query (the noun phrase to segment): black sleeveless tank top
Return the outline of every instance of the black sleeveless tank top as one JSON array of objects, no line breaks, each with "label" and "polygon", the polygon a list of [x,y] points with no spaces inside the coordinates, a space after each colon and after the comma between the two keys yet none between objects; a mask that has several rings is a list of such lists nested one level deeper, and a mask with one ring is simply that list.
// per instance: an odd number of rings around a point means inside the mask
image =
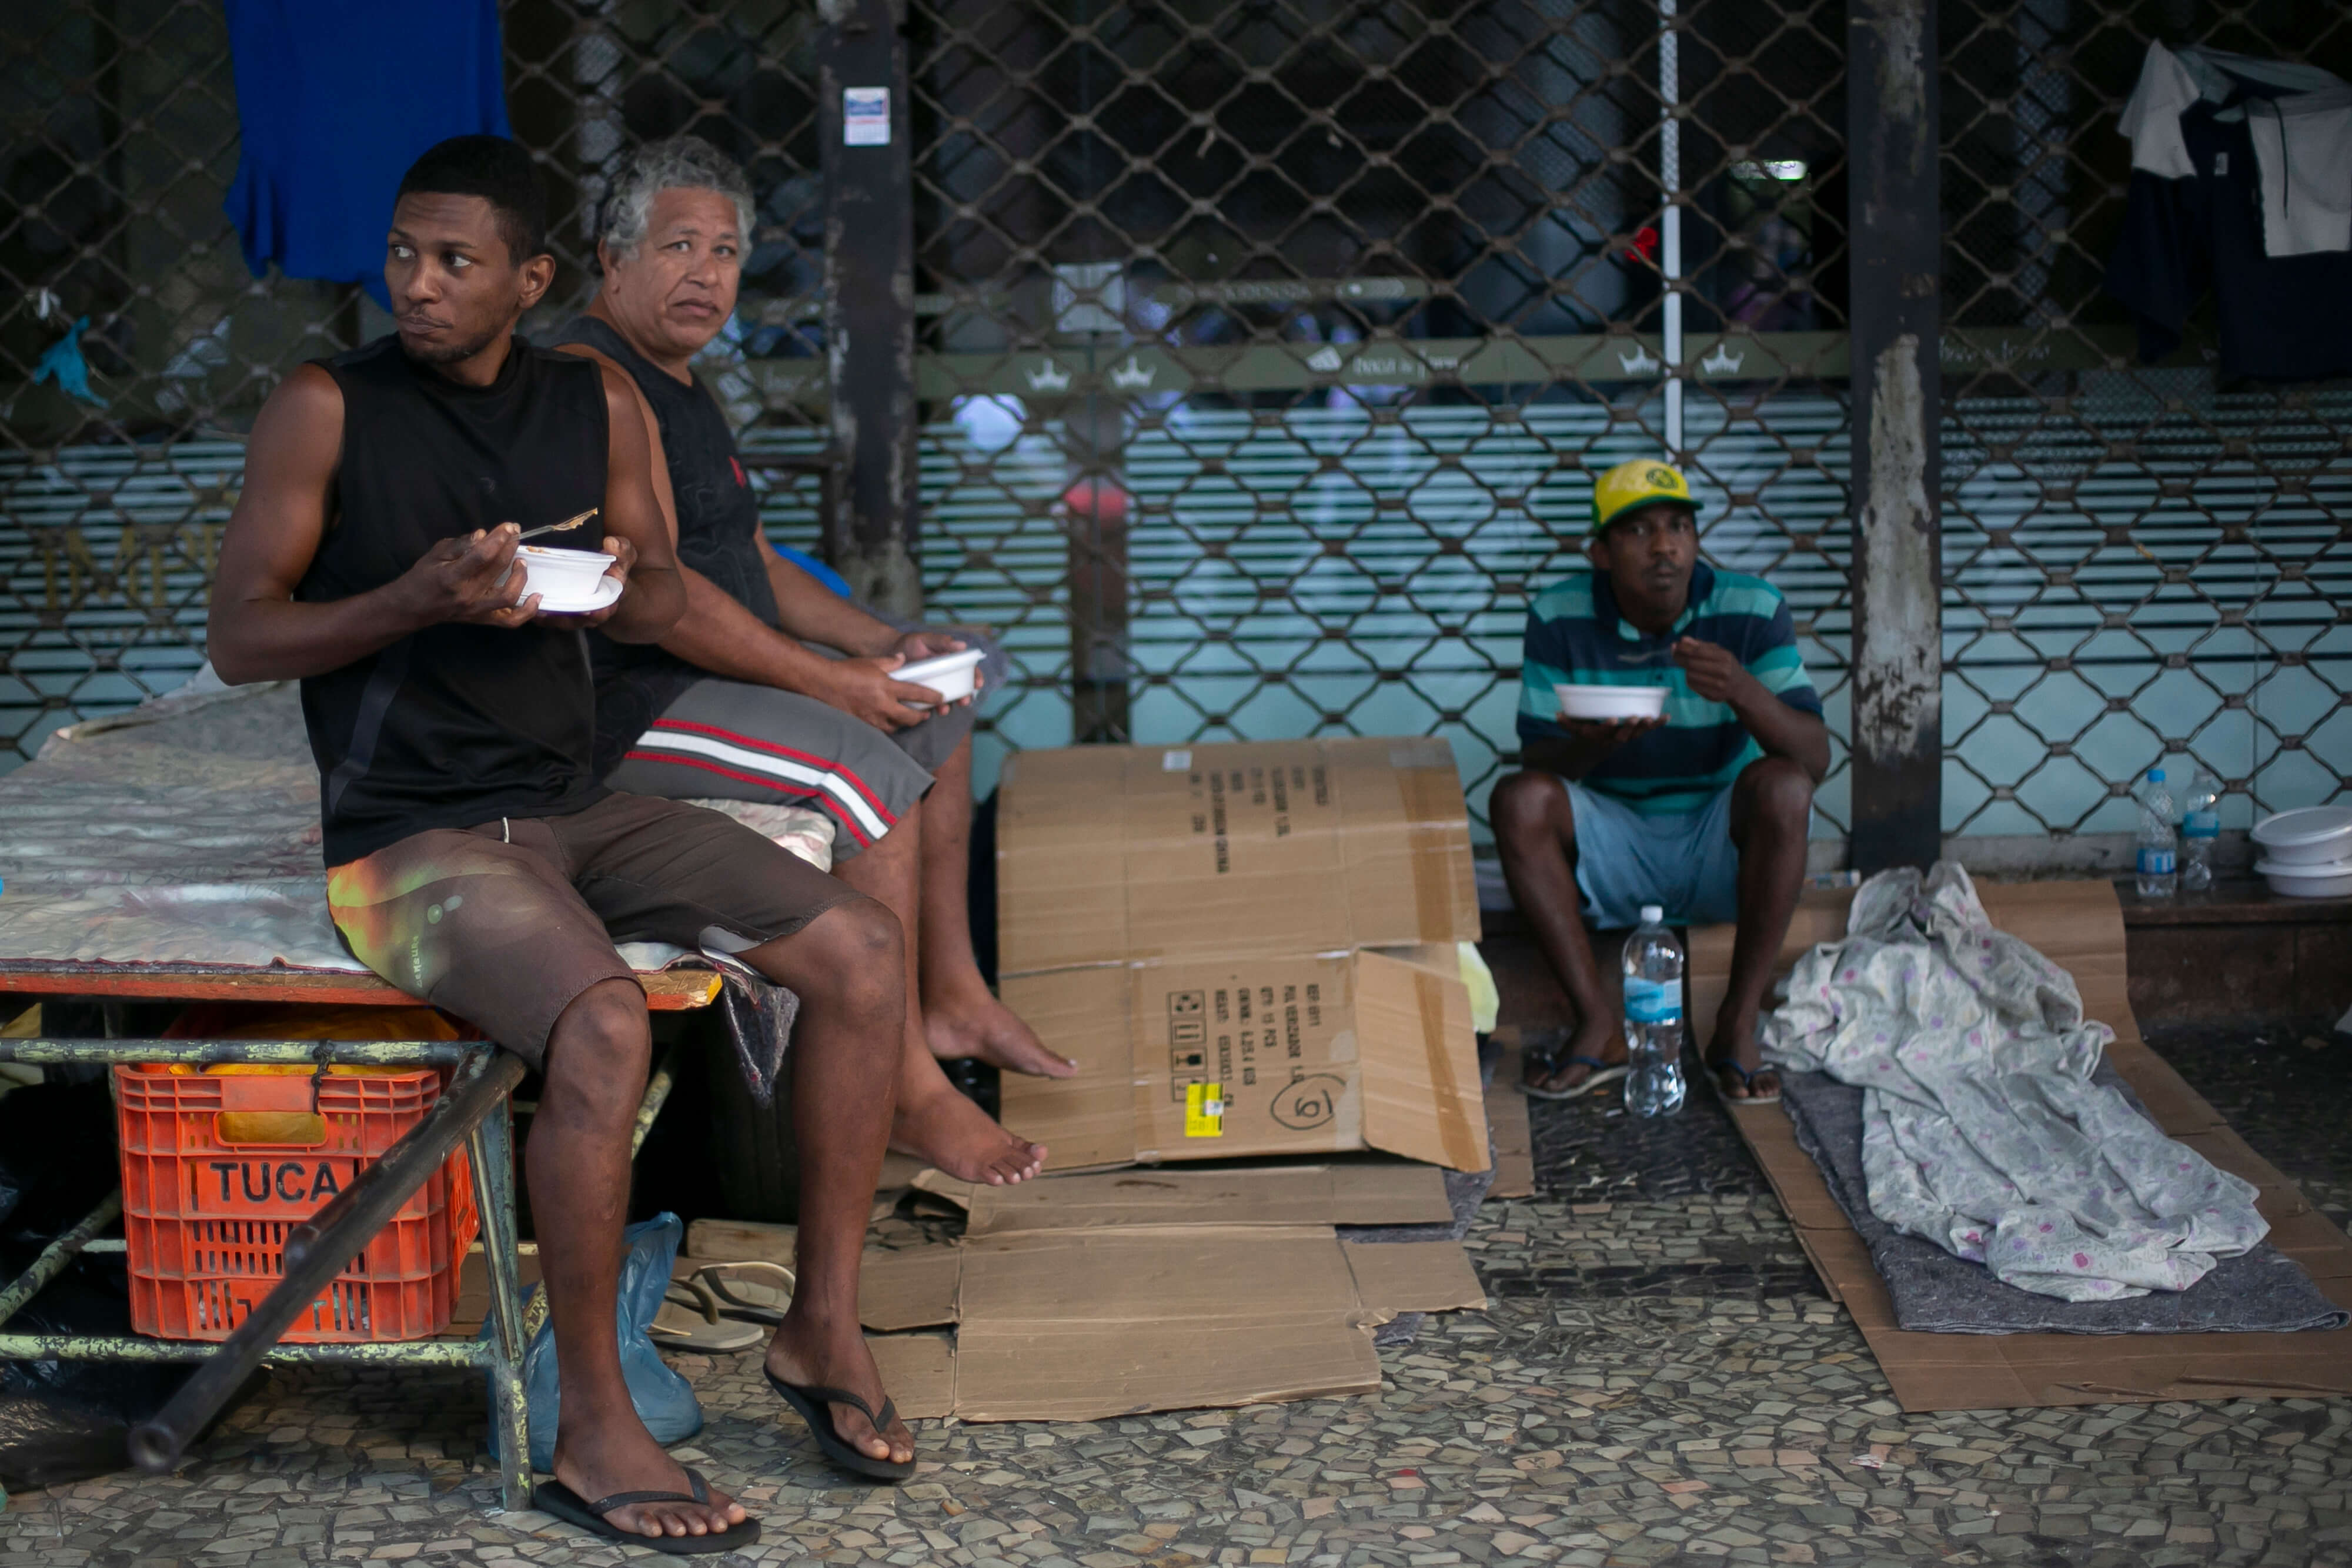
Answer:
[{"label": "black sleeveless tank top", "polygon": [[[631,375],[655,413],[670,481],[677,525],[677,557],[772,627],[779,625],[779,613],[766,564],[771,553],[761,528],[758,502],[740,464],[732,434],[716,400],[699,382],[680,382],[638,353],[614,328],[601,319],[582,315],[555,333],[553,343],[581,345],[603,353]],[[593,758],[598,778],[606,777],[654,720],[706,672],[652,644],[622,644],[592,632],[590,642],[597,680],[596,738]]]},{"label": "black sleeveless tank top", "polygon": [[[305,719],[320,777],[324,859],[334,867],[427,829],[468,826],[506,816],[545,817],[583,810],[604,794],[591,763],[594,695],[584,632],[534,623],[515,630],[457,623],[425,628],[341,669],[301,682]],[[320,363],[335,379],[345,401],[342,444],[328,529],[295,597],[305,601],[334,601],[394,581],[438,541],[510,520],[530,528],[603,505],[607,465],[607,405],[596,365],[513,340],[498,380],[487,388],[465,388],[409,360],[392,336]],[[604,537],[601,517],[561,537],[566,548],[596,549]]]}]

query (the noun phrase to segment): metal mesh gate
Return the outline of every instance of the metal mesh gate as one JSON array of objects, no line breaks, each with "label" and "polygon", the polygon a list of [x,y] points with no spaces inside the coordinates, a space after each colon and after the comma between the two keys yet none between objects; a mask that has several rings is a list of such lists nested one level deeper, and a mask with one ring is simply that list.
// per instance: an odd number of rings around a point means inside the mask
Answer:
[{"label": "metal mesh gate", "polygon": [[2352,70],[2352,12],[2329,4],[2083,5],[2072,0],[2019,0],[1944,16],[1945,317],[1973,352],[1945,354],[1945,822],[1948,832],[2054,838],[2126,833],[2135,820],[2126,789],[2150,766],[2165,765],[2175,788],[2192,765],[2224,782],[2223,829],[2242,831],[2260,813],[2339,797],[2352,779],[2352,386],[2232,384],[2215,371],[2210,327],[2163,367],[2141,368],[2122,310],[2099,287],[2128,175],[2129,146],[2116,126],[2150,38]]},{"label": "metal mesh gate", "polygon": [[[934,609],[1003,631],[1019,674],[988,709],[983,776],[1004,747],[1335,733],[1440,733],[1453,741],[1475,795],[1509,763],[1520,622],[1532,591],[1577,566],[1591,470],[1671,448],[1692,467],[1710,558],[1781,586],[1843,742],[1849,570],[1843,5],[1695,0],[1499,0],[1413,6],[1253,0],[959,5],[909,4],[924,584]],[[2223,386],[2201,361],[2140,370],[2099,280],[2128,155],[2113,120],[2152,36],[2347,67],[2352,25],[2333,4],[1943,4],[1945,829],[2095,853],[2136,773],[2170,751],[2230,782],[2226,823],[2342,792],[2352,771],[2349,390]],[[0,35],[0,758],[30,753],[49,727],[173,686],[196,666],[210,552],[239,480],[239,433],[284,368],[384,329],[355,287],[249,277],[219,204],[236,160],[235,81],[214,0],[20,0]],[[691,128],[751,167],[762,223],[735,328],[705,369],[757,452],[814,452],[826,443],[814,12],[780,0],[509,0],[504,6],[510,114],[554,187],[561,274],[547,319],[592,288],[583,221],[626,141]],[[32,374],[81,315],[96,410]],[[768,507],[777,538],[815,541],[814,495],[786,486]],[[1849,821],[1842,745],[1820,831]]]},{"label": "metal mesh gate", "polygon": [[[238,110],[228,36],[219,0],[22,0],[0,15],[0,768],[33,754],[50,728],[173,688],[198,669],[213,553],[242,479],[242,434],[268,392],[292,365],[379,337],[392,323],[356,286],[251,276],[222,204],[238,163]],[[550,184],[559,282],[525,330],[552,327],[593,294],[592,218],[618,155],[634,139],[694,131],[746,163],[760,198],[759,229],[737,320],[705,370],[731,413],[774,441],[811,428],[811,413],[789,395],[767,409],[741,361],[761,355],[781,383],[811,364],[820,257],[810,8],[783,0],[742,0],[706,6],[624,5],[615,0],[516,0],[502,6],[510,118]],[[89,400],[37,373],[68,328],[80,319]],[[782,505],[814,507],[813,487],[779,481]]]}]

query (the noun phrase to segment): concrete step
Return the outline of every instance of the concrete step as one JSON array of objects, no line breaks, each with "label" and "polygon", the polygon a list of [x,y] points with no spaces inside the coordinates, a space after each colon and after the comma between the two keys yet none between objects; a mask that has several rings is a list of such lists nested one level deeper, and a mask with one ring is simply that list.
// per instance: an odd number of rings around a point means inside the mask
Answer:
[{"label": "concrete step", "polygon": [[2306,899],[2275,895],[2258,876],[2220,875],[2211,890],[2164,899],[2140,899],[2130,878],[2116,880],[2126,929],[2131,1004],[2144,1023],[2302,1023],[2339,1019],[2352,1005],[2352,898]]}]

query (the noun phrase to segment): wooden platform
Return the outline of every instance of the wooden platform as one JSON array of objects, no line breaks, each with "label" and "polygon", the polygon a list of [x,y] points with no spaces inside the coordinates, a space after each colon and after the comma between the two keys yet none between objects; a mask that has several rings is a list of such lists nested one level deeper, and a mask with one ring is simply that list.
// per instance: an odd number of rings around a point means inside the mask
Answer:
[{"label": "wooden platform", "polygon": [[[1854,1318],[1904,1408],[1917,1411],[2218,1398],[2352,1396],[2352,1332],[2120,1335],[1923,1333],[1901,1330],[1865,1245],[1832,1197],[1811,1158],[1798,1147],[1785,1110],[1770,1105],[1732,1110],[1733,1121],[1759,1160],[1828,1291]],[[2303,1266],[2331,1301],[2352,1307],[2352,1242],[2142,1041],[2128,1002],[2123,914],[2112,883],[2093,881],[1978,885],[1994,925],[2029,943],[2074,975],[2089,1015],[2116,1031],[2108,1057],[2167,1133],[2259,1188],[2258,1208],[2272,1224],[2271,1242]],[[1725,925],[1691,932],[1692,1024],[1697,1039],[1706,1039],[1726,989],[1733,932]],[[1851,891],[1807,894],[1780,959],[1783,971],[1812,944],[1842,936]]]}]

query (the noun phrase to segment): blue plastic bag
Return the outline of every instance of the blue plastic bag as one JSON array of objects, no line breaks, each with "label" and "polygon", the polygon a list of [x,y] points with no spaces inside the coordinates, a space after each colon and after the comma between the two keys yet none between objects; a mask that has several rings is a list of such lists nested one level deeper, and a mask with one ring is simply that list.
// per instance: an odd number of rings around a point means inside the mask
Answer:
[{"label": "blue plastic bag", "polygon": [[[616,1302],[616,1330],[625,1380],[636,1412],[656,1442],[667,1447],[687,1440],[700,1431],[704,1418],[688,1381],[661,1360],[646,1330],[662,1306],[684,1228],[677,1215],[665,1212],[624,1231],[625,1249]],[[535,1472],[551,1472],[560,1414],[560,1390],[553,1328],[538,1300],[542,1287],[535,1287],[525,1304],[525,1322],[539,1320],[525,1350],[523,1375],[527,1401],[530,1460]],[[498,1458],[499,1432],[493,1404],[489,1450]]]}]

